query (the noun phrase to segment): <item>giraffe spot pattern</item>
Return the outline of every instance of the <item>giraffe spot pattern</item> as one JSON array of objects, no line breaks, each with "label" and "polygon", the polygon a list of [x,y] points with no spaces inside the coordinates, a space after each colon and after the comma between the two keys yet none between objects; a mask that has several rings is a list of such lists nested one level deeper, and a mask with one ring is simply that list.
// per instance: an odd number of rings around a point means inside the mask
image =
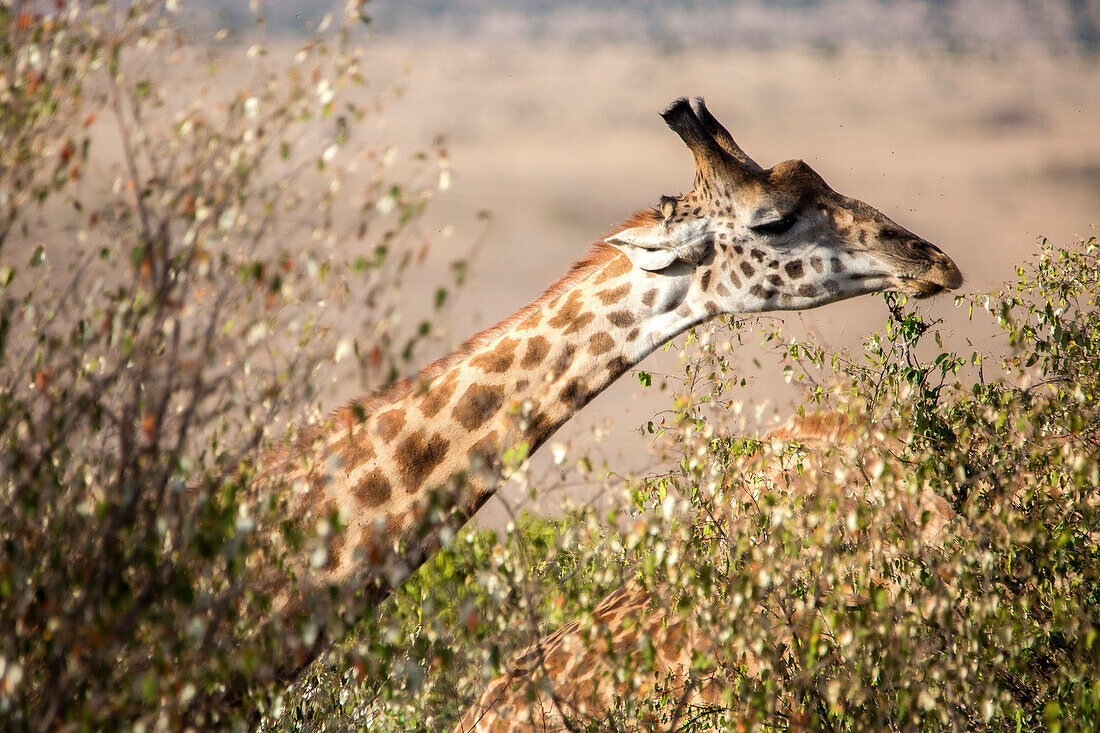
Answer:
[{"label": "giraffe spot pattern", "polygon": [[394,453],[399,475],[408,493],[415,493],[421,490],[423,484],[433,471],[445,458],[449,442],[437,434],[429,440],[424,430],[419,430],[399,443]]},{"label": "giraffe spot pattern", "polygon": [[844,267],[839,257],[833,256],[830,261],[832,273],[840,273],[844,271]]},{"label": "giraffe spot pattern", "polygon": [[361,506],[372,508],[378,507],[388,501],[392,492],[390,483],[383,475],[380,470],[376,469],[366,476],[354,489],[354,494]]},{"label": "giraffe spot pattern", "polygon": [[607,332],[600,332],[593,335],[590,339],[588,349],[589,353],[597,356],[611,350],[615,345],[614,341]]},{"label": "giraffe spot pattern", "polygon": [[615,326],[621,328],[625,328],[634,324],[635,318],[633,314],[626,310],[613,311],[607,315],[609,321]]},{"label": "giraffe spot pattern", "polygon": [[712,274],[710,270],[705,271],[701,278],[701,288],[704,292],[708,290],[710,283]]},{"label": "giraffe spot pattern", "polygon": [[766,289],[758,283],[750,287],[750,293],[755,297],[766,300],[770,297],[771,291]]},{"label": "giraffe spot pattern", "polygon": [[810,263],[812,268],[818,273],[823,273],[823,265],[822,261],[820,257],[815,255],[810,258]]},{"label": "giraffe spot pattern", "polygon": [[595,314],[591,312],[586,312],[580,314],[570,323],[568,327],[563,330],[562,335],[570,335],[581,330],[590,324],[595,318]]},{"label": "giraffe spot pattern", "polygon": [[616,376],[622,373],[630,367],[630,362],[626,357],[618,356],[608,361],[608,370],[610,374]]},{"label": "giraffe spot pattern", "polygon": [[627,335],[627,341],[634,341],[639,336],[640,332],[640,328],[634,327]]},{"label": "giraffe spot pattern", "polygon": [[470,365],[491,373],[501,373],[507,371],[514,361],[515,351],[518,341],[514,339],[504,338],[499,343],[492,351],[478,355],[470,361]]},{"label": "giraffe spot pattern", "polygon": [[556,360],[551,371],[551,376],[555,379],[565,372],[572,363],[576,350],[576,346],[568,343]]},{"label": "giraffe spot pattern", "polygon": [[763,262],[765,258],[765,254],[760,250],[754,248],[750,252],[751,257],[759,263]]},{"label": "giraffe spot pattern", "polygon": [[724,283],[717,283],[716,290],[717,294],[721,297],[727,297],[731,293]]},{"label": "giraffe spot pattern", "polygon": [[645,306],[650,307],[654,305],[657,296],[659,291],[655,288],[648,291],[644,294],[642,298],[642,302]]},{"label": "giraffe spot pattern", "polygon": [[[340,531],[332,530],[327,539],[326,545],[327,557],[322,569],[327,572],[332,572],[338,568],[341,560],[341,552],[347,540],[347,533],[343,530]],[[323,516],[331,516],[337,513],[337,507],[335,503],[331,501],[325,505],[322,512]]]},{"label": "giraffe spot pattern", "polygon": [[571,325],[580,314],[582,305],[579,292],[580,291],[574,290],[561,307],[548,322],[549,326],[556,329],[565,328]]},{"label": "giraffe spot pattern", "polygon": [[624,255],[620,255],[607,265],[602,272],[594,281],[594,285],[600,285],[611,279],[625,275],[631,270],[632,266],[628,258]]},{"label": "giraffe spot pattern", "polygon": [[554,425],[546,413],[533,411],[528,420],[528,426],[525,435],[531,453],[544,443],[555,430]]},{"label": "giraffe spot pattern", "polygon": [[835,282],[830,280],[823,283],[824,289],[831,295],[837,295],[839,292],[839,285]]},{"label": "giraffe spot pattern", "polygon": [[419,407],[422,414],[426,417],[431,418],[438,414],[441,409],[446,406],[455,390],[457,378],[457,373],[452,371],[446,378],[425,396]]},{"label": "giraffe spot pattern", "polygon": [[543,361],[549,351],[550,345],[547,339],[542,336],[535,336],[528,341],[527,350],[520,364],[522,368],[529,369],[534,368]]},{"label": "giraffe spot pattern", "polygon": [[767,279],[770,284],[777,287],[782,286],[784,280],[777,274],[773,273],[768,275]]},{"label": "giraffe spot pattern", "polygon": [[405,423],[405,417],[402,409],[396,408],[382,413],[378,416],[378,426],[379,434],[382,440],[387,443],[391,441],[399,434]]},{"label": "giraffe spot pattern", "polygon": [[752,266],[748,261],[742,261],[740,264],[740,268],[746,277],[751,277],[755,274],[755,270]]},{"label": "giraffe spot pattern", "polygon": [[597,296],[605,306],[619,302],[631,290],[631,285],[627,283],[615,288],[598,292]]},{"label": "giraffe spot pattern", "polygon": [[293,519],[299,520],[305,517],[319,505],[324,498],[329,481],[328,477],[315,469],[307,476],[308,490],[293,513]]},{"label": "giraffe spot pattern", "polygon": [[529,316],[521,322],[519,328],[523,330],[530,330],[535,328],[541,323],[542,313],[540,310],[536,310]]},{"label": "giraffe spot pattern", "polygon": [[814,285],[810,284],[804,284],[799,287],[797,292],[800,296],[807,297],[815,297],[817,294],[817,289]]},{"label": "giraffe spot pattern", "polygon": [[565,404],[573,408],[580,408],[587,402],[588,394],[585,380],[579,377],[570,380],[563,388],[559,394],[559,399]]},{"label": "giraffe spot pattern", "polygon": [[358,432],[349,434],[345,439],[341,439],[337,451],[344,469],[350,469],[371,459],[376,455],[369,441],[362,438]]},{"label": "giraffe spot pattern", "polygon": [[803,264],[801,260],[794,260],[786,264],[784,268],[789,278],[793,280],[800,279],[804,274]]},{"label": "giraffe spot pattern", "polygon": [[501,452],[501,448],[498,433],[494,430],[484,438],[477,442],[470,450],[469,454],[472,461],[480,460],[484,468],[494,468],[500,464],[499,460]]},{"label": "giraffe spot pattern", "polygon": [[459,400],[452,413],[455,419],[467,430],[474,430],[478,428],[499,411],[504,401],[504,391],[502,386],[489,386],[478,384],[472,384],[466,391]]},{"label": "giraffe spot pattern", "polygon": [[374,524],[369,524],[361,530],[357,543],[358,547],[366,554],[366,558],[369,564],[375,566],[381,564],[387,547],[401,534],[402,526],[400,518],[393,514],[387,514],[384,523],[384,528],[380,531],[376,531]]}]

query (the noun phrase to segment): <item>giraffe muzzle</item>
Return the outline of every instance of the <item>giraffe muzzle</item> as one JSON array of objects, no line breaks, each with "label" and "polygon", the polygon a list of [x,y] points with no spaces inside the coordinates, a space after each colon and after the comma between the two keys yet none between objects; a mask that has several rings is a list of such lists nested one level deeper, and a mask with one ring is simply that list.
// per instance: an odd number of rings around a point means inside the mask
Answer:
[{"label": "giraffe muzzle", "polygon": [[963,275],[953,260],[933,245],[922,240],[915,248],[922,266],[917,274],[895,275],[893,278],[899,291],[921,299],[932,297],[945,291],[958,289],[963,283]]},{"label": "giraffe muzzle", "polygon": [[898,286],[898,290],[914,296],[919,299],[929,298],[948,290],[954,290],[960,287],[963,282],[962,273],[951,259],[942,254],[942,261],[938,261],[919,277],[898,276],[894,278]]}]

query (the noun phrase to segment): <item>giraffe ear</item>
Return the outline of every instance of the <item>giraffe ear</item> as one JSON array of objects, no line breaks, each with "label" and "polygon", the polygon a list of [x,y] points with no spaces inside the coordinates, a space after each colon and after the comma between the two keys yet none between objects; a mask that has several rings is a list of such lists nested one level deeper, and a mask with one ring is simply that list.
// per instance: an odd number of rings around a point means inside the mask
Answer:
[{"label": "giraffe ear", "polygon": [[603,240],[624,252],[636,267],[649,271],[662,270],[677,261],[696,263],[703,259],[712,244],[710,220],[706,218],[677,222],[665,222],[626,229]]}]

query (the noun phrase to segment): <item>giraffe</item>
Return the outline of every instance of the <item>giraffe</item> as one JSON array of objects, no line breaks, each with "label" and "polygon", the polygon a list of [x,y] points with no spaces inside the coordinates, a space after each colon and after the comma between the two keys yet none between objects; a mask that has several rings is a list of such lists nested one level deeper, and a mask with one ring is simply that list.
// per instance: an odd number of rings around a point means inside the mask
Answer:
[{"label": "giraffe", "polygon": [[[372,610],[461,527],[497,490],[505,450],[522,447],[533,453],[566,421],[616,379],[671,338],[720,314],[806,309],[871,292],[898,291],[924,298],[961,285],[962,275],[950,257],[868,205],[834,192],[804,161],[788,161],[765,170],[746,155],[700,100],[677,99],[661,115],[695,157],[694,189],[680,196],[663,196],[656,207],[640,211],[593,247],[538,299],[375,399],[357,401],[335,411],[326,424],[304,435],[286,456],[268,466],[266,477],[293,488],[287,507],[293,525],[316,535],[290,560],[291,571],[268,580],[277,614],[322,619],[335,598],[360,612]],[[277,678],[292,679],[337,632],[321,626],[288,652]]]},{"label": "giraffe", "polygon": [[[655,692],[654,680],[677,702],[680,710],[728,707],[721,695],[730,682],[717,670],[697,670],[693,665],[695,653],[709,648],[711,641],[685,616],[665,606],[637,581],[631,581],[611,593],[595,606],[586,625],[574,619],[512,658],[505,673],[490,681],[454,727],[453,733],[562,733],[568,730],[589,730],[588,722],[596,721],[613,709],[616,701],[648,696]],[[812,489],[822,476],[834,472],[838,445],[853,453],[848,460],[863,464],[878,460],[884,448],[898,449],[867,433],[861,435],[841,412],[790,417],[785,424],[765,434],[764,443],[798,447],[798,458],[787,462],[759,451],[735,466],[750,486],[792,497]],[[945,498],[926,487],[916,495],[897,493],[895,517],[919,529],[920,541],[934,547],[945,535],[945,526],[960,519]],[[806,632],[814,618],[812,609],[780,624],[776,638],[788,639],[795,631]],[[645,668],[641,661],[645,641],[655,649],[651,672],[630,683],[614,670]],[[840,505],[852,507],[866,489],[851,479],[834,488]],[[742,675],[759,678],[760,664],[749,651],[742,659]],[[832,590],[850,603],[864,594],[848,586]],[[863,531],[857,542],[873,541],[874,528]],[[760,618],[770,617],[762,604],[753,615]],[[881,518],[888,522],[889,511]]]}]

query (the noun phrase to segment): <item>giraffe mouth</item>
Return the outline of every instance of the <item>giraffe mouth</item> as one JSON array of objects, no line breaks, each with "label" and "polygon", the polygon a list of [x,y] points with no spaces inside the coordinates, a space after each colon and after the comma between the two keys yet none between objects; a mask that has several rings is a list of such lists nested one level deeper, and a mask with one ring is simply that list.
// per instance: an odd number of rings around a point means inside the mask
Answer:
[{"label": "giraffe mouth", "polygon": [[932,297],[941,293],[949,289],[946,285],[933,281],[916,278],[901,276],[895,276],[893,279],[896,284],[896,290],[903,293],[910,295],[918,299],[924,299]]}]

